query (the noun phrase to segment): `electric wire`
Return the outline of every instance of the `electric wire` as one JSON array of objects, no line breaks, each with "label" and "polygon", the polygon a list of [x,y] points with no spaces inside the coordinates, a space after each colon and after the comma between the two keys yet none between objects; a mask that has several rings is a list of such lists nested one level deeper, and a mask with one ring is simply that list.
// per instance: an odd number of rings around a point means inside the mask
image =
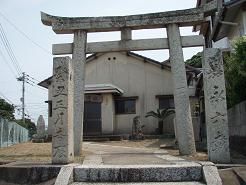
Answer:
[{"label": "electric wire", "polygon": [[13,105],[15,104],[9,99],[1,92],[0,93],[0,94],[4,100],[5,100],[9,101],[7,102]]},{"label": "electric wire", "polygon": [[32,39],[20,29],[12,22],[1,12],[0,13],[0,14],[10,25],[14,27],[16,31],[17,31],[27,39],[35,45],[41,49],[46,53],[50,55],[52,55],[52,53],[47,50],[40,45]]},{"label": "electric wire", "polygon": [[0,22],[0,37],[8,54],[10,58],[12,63],[16,70],[19,76],[21,75],[22,71],[15,55],[14,54],[14,53],[9,42],[2,26]]},{"label": "electric wire", "polygon": [[7,65],[11,72],[14,76],[15,80],[17,78],[17,74],[15,72],[12,68],[11,66],[7,61],[2,51],[0,49],[0,54],[5,64]]}]

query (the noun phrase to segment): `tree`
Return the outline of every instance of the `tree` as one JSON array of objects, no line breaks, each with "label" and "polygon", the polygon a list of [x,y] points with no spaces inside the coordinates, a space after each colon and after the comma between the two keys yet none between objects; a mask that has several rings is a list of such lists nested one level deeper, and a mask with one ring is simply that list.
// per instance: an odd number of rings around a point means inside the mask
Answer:
[{"label": "tree", "polygon": [[226,84],[227,102],[228,108],[229,108],[242,101],[246,100],[246,48],[246,37],[244,36],[245,37],[241,37],[234,41],[233,46],[233,51],[230,55],[226,55],[224,59],[224,64],[225,74]]},{"label": "tree", "polygon": [[194,67],[198,68],[202,68],[202,52],[199,52],[195,55],[191,57],[193,58],[191,58],[187,60],[186,59],[186,64],[187,64]]},{"label": "tree", "polygon": [[[244,36],[239,38],[234,41],[232,47],[233,49],[231,53],[224,54],[224,69],[226,85],[227,105],[228,109],[229,108],[241,102],[242,101],[246,100],[246,46],[246,37]],[[186,60],[186,63],[194,67],[198,67],[201,68],[202,66],[202,54],[203,53],[199,52],[190,59]]]},{"label": "tree", "polygon": [[29,135],[30,139],[33,135],[37,133],[37,131],[35,123],[34,123],[29,119],[25,119],[25,124],[24,124],[22,119],[18,120],[15,120],[16,122],[17,123],[21,126],[27,129],[29,133]]},{"label": "tree", "polygon": [[147,112],[145,117],[153,117],[158,119],[158,126],[159,134],[163,134],[163,124],[165,119],[170,115],[175,113],[175,111],[176,110],[167,108],[165,109],[157,109],[156,113],[155,111],[153,111]]},{"label": "tree", "polygon": [[21,126],[25,128],[29,131],[29,137],[30,137],[34,134],[36,134],[36,127],[35,123],[31,122],[31,120],[29,119],[25,119],[25,124],[24,124],[22,119],[18,120],[19,119],[15,119],[14,112],[14,106],[10,104],[3,99],[0,98],[0,117],[1,117],[8,120],[13,121],[14,121]]},{"label": "tree", "polygon": [[10,104],[6,101],[5,100],[0,98],[0,117],[5,118],[3,119],[13,120],[15,119],[14,114],[14,106]]}]

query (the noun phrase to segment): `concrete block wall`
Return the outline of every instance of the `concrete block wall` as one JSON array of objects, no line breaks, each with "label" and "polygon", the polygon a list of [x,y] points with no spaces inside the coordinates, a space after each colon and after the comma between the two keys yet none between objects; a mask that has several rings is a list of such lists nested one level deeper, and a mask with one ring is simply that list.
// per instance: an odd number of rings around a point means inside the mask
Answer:
[{"label": "concrete block wall", "polygon": [[230,136],[235,136],[246,137],[246,101],[244,101],[236,105],[228,110],[228,116],[229,132]]},{"label": "concrete block wall", "polygon": [[9,121],[0,117],[0,148],[3,147],[11,146],[11,145],[19,143],[26,142],[29,140],[28,135],[28,130],[22,127],[18,124],[12,121]]}]

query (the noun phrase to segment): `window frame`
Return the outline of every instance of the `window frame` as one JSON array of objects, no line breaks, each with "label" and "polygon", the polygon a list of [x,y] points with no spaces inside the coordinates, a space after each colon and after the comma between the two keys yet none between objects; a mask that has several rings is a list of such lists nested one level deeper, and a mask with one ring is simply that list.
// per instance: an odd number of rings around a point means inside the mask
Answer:
[{"label": "window frame", "polygon": [[158,100],[159,106],[158,105],[159,109],[166,109],[164,108],[160,108],[160,101],[163,100],[169,100],[170,101],[172,98],[173,102],[173,106],[174,107],[170,106],[170,102],[169,101],[168,103],[168,107],[166,108],[171,109],[175,109],[174,96],[172,95],[158,95],[155,97],[159,99]]},{"label": "window frame", "polygon": [[[136,106],[138,97],[137,96],[134,96],[130,97],[116,97],[114,100],[115,110],[115,114],[118,115],[123,115],[132,114],[136,114]],[[118,110],[117,107],[117,101],[134,101],[134,112],[126,112],[124,109],[124,112],[120,112],[116,110]],[[124,108],[125,110],[125,107]]]}]

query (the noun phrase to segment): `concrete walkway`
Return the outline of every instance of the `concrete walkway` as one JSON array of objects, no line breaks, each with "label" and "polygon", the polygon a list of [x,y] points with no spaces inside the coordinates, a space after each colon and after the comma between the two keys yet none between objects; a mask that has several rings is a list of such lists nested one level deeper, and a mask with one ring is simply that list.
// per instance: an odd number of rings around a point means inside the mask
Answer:
[{"label": "concrete walkway", "polygon": [[62,182],[67,181],[62,178],[68,176],[66,172],[70,171],[70,176],[74,179],[73,185],[98,184],[96,185],[115,184],[122,184],[127,183],[137,185],[141,183],[146,185],[155,184],[185,184],[200,185],[204,184],[213,185],[222,185],[217,169],[212,162],[200,162],[190,161],[177,157],[168,154],[166,150],[154,148],[141,148],[121,146],[117,146],[108,144],[88,142],[83,142],[83,149],[93,154],[85,157],[82,165],[74,166],[73,171],[71,166],[63,167],[57,179],[57,182]]},{"label": "concrete walkway", "polygon": [[93,153],[93,155],[86,156],[83,163],[85,165],[104,165],[102,164],[109,165],[143,165],[152,164],[150,165],[159,164],[175,164],[178,162],[189,162],[181,158],[172,156],[168,154],[168,152],[162,149],[161,150],[153,148],[140,148],[120,146],[107,145],[98,143],[87,142],[83,142],[83,149]]}]

